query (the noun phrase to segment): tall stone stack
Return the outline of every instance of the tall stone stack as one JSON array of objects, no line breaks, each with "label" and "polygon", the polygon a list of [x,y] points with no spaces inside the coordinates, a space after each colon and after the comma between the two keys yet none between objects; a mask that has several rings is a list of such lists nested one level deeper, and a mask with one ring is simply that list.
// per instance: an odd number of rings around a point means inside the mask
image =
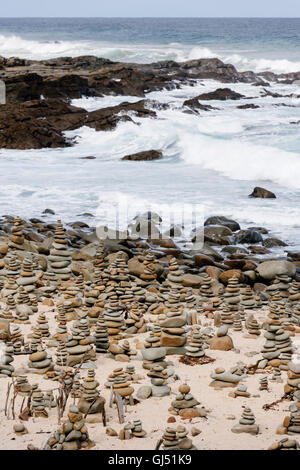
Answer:
[{"label": "tall stone stack", "polygon": [[175,289],[177,290],[182,289],[183,271],[180,269],[177,261],[176,258],[171,258],[169,266],[169,270],[166,281],[166,285],[170,288]]},{"label": "tall stone stack", "polygon": [[233,277],[229,279],[228,284],[226,287],[224,294],[224,301],[226,305],[232,312],[237,311],[239,310],[240,298],[240,289],[239,282],[238,278],[234,275]]},{"label": "tall stone stack", "polygon": [[67,365],[71,367],[83,361],[91,360],[95,360],[96,358],[95,352],[92,345],[94,338],[90,336],[88,331],[84,328],[82,328],[80,323],[82,320],[78,322],[74,322],[71,328],[71,334],[67,336],[67,341],[65,344],[68,354]]},{"label": "tall stone stack", "polygon": [[14,249],[23,251],[25,249],[24,244],[25,240],[23,235],[24,223],[19,217],[16,217],[13,222],[14,223],[11,229],[11,233],[8,241],[8,245],[10,250],[14,250]]},{"label": "tall stone stack", "polygon": [[48,260],[49,264],[48,271],[55,274],[57,280],[69,280],[71,276],[71,267],[70,267],[72,260],[67,244],[68,243],[65,236],[65,232],[62,224],[60,220],[58,220],[54,236],[54,240],[50,250],[50,255],[48,256]]},{"label": "tall stone stack", "polygon": [[20,274],[21,268],[21,262],[18,258],[15,251],[10,251],[6,256],[4,259],[5,265],[5,267],[4,274],[6,278],[12,278],[16,281]]},{"label": "tall stone stack", "polygon": [[272,284],[268,287],[267,286],[266,292],[272,295],[272,292],[277,293],[279,294],[282,299],[286,299],[288,298],[290,294],[289,295],[290,284],[292,280],[288,275],[284,274],[279,274],[281,275],[276,275],[276,277]]},{"label": "tall stone stack", "polygon": [[187,322],[186,314],[180,309],[175,309],[175,308],[171,311],[167,312],[166,316],[167,317],[160,321],[160,325],[162,329],[161,340],[161,346],[165,346],[168,354],[184,354],[185,350],[184,346],[186,342],[185,326]]},{"label": "tall stone stack", "polygon": [[202,336],[200,330],[200,326],[194,326],[191,334],[188,338],[188,345],[185,346],[186,351],[186,355],[193,358],[199,358],[205,356],[205,352],[203,349],[203,341]]},{"label": "tall stone stack", "polygon": [[0,377],[11,377],[12,373],[14,372],[14,368],[12,364],[12,363],[14,359],[14,351],[13,344],[9,342],[7,342],[5,346],[4,352],[5,353],[0,356]]},{"label": "tall stone stack", "polygon": [[240,307],[245,310],[254,309],[256,308],[256,304],[255,297],[252,290],[250,286],[248,286],[243,289],[241,289],[241,298]]},{"label": "tall stone stack", "polygon": [[104,317],[103,313],[101,313],[98,318],[96,325],[96,329],[94,334],[95,338],[96,352],[99,353],[107,353],[109,345],[108,333],[108,329],[105,323]]},{"label": "tall stone stack", "polygon": [[[95,371],[89,368],[87,376],[82,383],[81,388],[81,397],[77,405],[80,412],[81,412],[85,415],[93,415],[93,422],[96,422],[95,416],[102,412],[105,402],[105,398],[101,397],[98,390],[99,382],[95,378]],[[97,420],[100,420],[99,415]]]},{"label": "tall stone stack", "polygon": [[214,297],[212,286],[213,279],[207,274],[205,274],[202,279],[202,283],[199,289],[199,293],[201,302],[212,302],[212,298]]},{"label": "tall stone stack", "polygon": [[228,326],[229,327],[233,326],[234,320],[234,315],[235,311],[233,311],[232,312],[231,307],[225,305],[222,309],[220,313],[221,317],[221,323]]},{"label": "tall stone stack", "polygon": [[142,333],[146,332],[146,322],[144,317],[145,311],[145,310],[142,305],[142,304],[137,303],[133,303],[130,308],[128,312],[127,317],[125,320],[125,323],[127,327],[127,333],[130,334]]},{"label": "tall stone stack", "polygon": [[105,260],[105,250],[103,241],[99,240],[99,243],[96,252],[93,262],[93,264],[96,270],[100,272],[107,268],[108,264]]},{"label": "tall stone stack", "polygon": [[290,338],[290,333],[282,328],[282,322],[279,315],[270,311],[266,320],[265,325],[266,332],[264,334],[266,341],[264,345],[262,350],[262,354],[264,361],[261,361],[259,366],[263,368],[268,364],[268,362],[274,359],[280,359],[280,369],[287,370],[287,365],[290,359],[293,352],[292,344]]},{"label": "tall stone stack", "polygon": [[290,286],[289,291],[289,297],[288,299],[290,304],[293,306],[298,303],[300,302],[300,282],[295,280],[293,280]]},{"label": "tall stone stack", "polygon": [[124,316],[124,311],[120,304],[118,300],[115,301],[112,301],[105,305],[105,309],[103,313],[103,317],[106,325],[109,337],[116,339],[122,339],[122,333],[125,329]]},{"label": "tall stone stack", "polygon": [[33,271],[33,269],[32,260],[28,258],[24,258],[22,266],[22,269],[20,273],[20,276],[16,281],[19,286],[21,286],[29,293],[34,291],[36,287],[37,278]]},{"label": "tall stone stack", "polygon": [[143,262],[144,267],[144,271],[145,272],[141,273],[140,278],[144,281],[145,285],[150,285],[154,283],[155,280],[156,282],[157,276],[155,266],[158,262],[155,257],[155,256],[152,252],[148,252],[145,256]]}]

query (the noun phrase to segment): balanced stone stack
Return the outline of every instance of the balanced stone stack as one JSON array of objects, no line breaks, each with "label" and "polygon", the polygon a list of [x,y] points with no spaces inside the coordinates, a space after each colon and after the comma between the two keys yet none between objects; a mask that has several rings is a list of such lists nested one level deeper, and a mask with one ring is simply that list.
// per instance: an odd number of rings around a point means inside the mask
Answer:
[{"label": "balanced stone stack", "polygon": [[36,383],[32,387],[31,405],[32,411],[34,417],[42,417],[47,418],[48,414],[45,408],[46,408],[46,405],[43,394]]},{"label": "balanced stone stack", "polygon": [[22,266],[22,269],[20,273],[20,276],[16,281],[18,285],[23,287],[25,291],[29,293],[34,291],[36,287],[37,278],[33,270],[32,260],[28,258],[24,258]]},{"label": "balanced stone stack", "polygon": [[131,432],[132,432],[133,437],[136,437],[141,438],[145,437],[147,433],[143,430],[142,421],[139,419],[137,419],[133,421],[133,427]]},{"label": "balanced stone stack", "polygon": [[122,332],[125,328],[124,319],[124,311],[118,301],[110,301],[110,303],[105,305],[105,309],[103,313],[104,315],[104,320],[107,327],[108,334],[110,338],[117,339],[122,339]]},{"label": "balanced stone stack", "polygon": [[175,257],[170,260],[169,271],[169,272],[167,276],[166,284],[171,288],[178,290],[182,289],[183,273],[183,271],[179,269],[178,263]]},{"label": "balanced stone stack", "polygon": [[237,370],[226,372],[224,368],[219,367],[214,370],[215,371],[211,374],[212,382],[208,385],[214,388],[219,389],[217,388],[235,387],[243,377],[243,375]]},{"label": "balanced stone stack", "polygon": [[299,325],[300,323],[300,303],[296,303],[292,309],[291,314],[291,320],[293,324]]},{"label": "balanced stone stack", "polygon": [[179,450],[197,450],[193,443],[191,439],[187,437],[188,433],[187,429],[183,426],[179,425],[176,430],[176,435],[178,442],[177,446]]},{"label": "balanced stone stack", "polygon": [[238,424],[234,425],[230,430],[234,433],[248,433],[254,435],[258,434],[259,430],[259,426],[255,423],[255,418],[250,408],[246,407],[245,407],[242,413],[242,416]]},{"label": "balanced stone stack", "polygon": [[58,323],[56,331],[54,335],[53,336],[54,339],[61,340],[66,340],[67,336],[67,320],[65,311],[63,307],[59,307],[58,310],[58,314],[56,318],[57,323]]},{"label": "balanced stone stack", "polygon": [[17,217],[13,220],[14,224],[11,229],[11,233],[8,241],[8,245],[10,249],[23,250],[25,249],[24,244],[25,240],[23,235],[24,223],[19,217]]},{"label": "balanced stone stack", "polygon": [[[125,375],[115,375],[113,382],[112,389],[113,387],[113,392],[118,392],[119,395],[126,400],[128,400],[130,405],[134,405],[134,401],[132,395],[134,391],[134,390],[133,386],[132,388],[129,381],[123,376]],[[113,400],[116,401],[116,399]]]},{"label": "balanced stone stack", "polygon": [[144,281],[144,285],[148,285],[153,284],[157,277],[156,270],[155,266],[158,262],[155,257],[155,256],[152,252],[148,252],[145,256],[143,262],[144,267],[144,271],[145,272],[141,273],[140,278]]},{"label": "balanced stone stack", "polygon": [[269,391],[268,384],[268,377],[262,377],[260,380],[260,385],[259,390],[262,391]]},{"label": "balanced stone stack", "polygon": [[255,297],[250,286],[245,287],[247,288],[241,289],[241,300],[240,304],[242,309],[246,310],[250,309],[254,309],[256,308],[256,304]]},{"label": "balanced stone stack", "polygon": [[192,357],[195,358],[199,358],[205,356],[205,352],[203,349],[203,341],[202,336],[200,330],[200,326],[194,326],[191,336],[188,339],[188,344],[185,348],[186,350],[186,356]]},{"label": "balanced stone stack", "polygon": [[233,316],[233,327],[234,331],[242,331],[243,329],[242,321],[239,312],[236,312]]},{"label": "balanced stone stack", "polygon": [[54,240],[50,250],[50,255],[48,256],[49,266],[48,271],[55,274],[57,280],[69,280],[71,276],[71,266],[72,259],[67,247],[67,242],[62,224],[60,220],[58,220],[54,236]]},{"label": "balanced stone stack", "polygon": [[4,284],[4,286],[2,290],[1,291],[1,297],[4,298],[8,297],[9,296],[15,296],[18,290],[18,284],[16,283],[14,278],[10,277],[8,277]]},{"label": "balanced stone stack", "polygon": [[233,326],[234,321],[233,320],[233,316],[235,311],[231,310],[232,309],[228,306],[224,306],[221,311],[220,313],[221,315],[221,323],[230,327]]},{"label": "balanced stone stack", "polygon": [[255,317],[251,314],[249,315],[248,316],[246,322],[246,327],[249,334],[253,335],[258,336],[261,334],[260,327]]},{"label": "balanced stone stack", "polygon": [[99,383],[95,378],[95,371],[89,368],[87,377],[84,380],[81,386],[82,394],[77,406],[78,406],[79,411],[86,415],[93,415],[93,422],[100,421],[99,413],[103,412],[105,402],[105,398],[101,397],[99,391],[97,390]]},{"label": "balanced stone stack", "polygon": [[40,329],[41,335],[41,336],[46,338],[50,336],[49,325],[45,314],[44,313],[40,313],[37,319],[37,324],[36,326],[39,331]]},{"label": "balanced stone stack", "polygon": [[289,406],[290,412],[290,416],[286,416],[283,421],[283,424],[280,431],[280,434],[296,434],[300,433],[300,412],[298,407],[293,404]]},{"label": "balanced stone stack", "polygon": [[29,384],[27,376],[22,376],[18,375],[16,378],[15,389],[21,396],[28,396],[32,389],[32,386]]},{"label": "balanced stone stack", "polygon": [[144,343],[144,347],[147,348],[155,348],[160,347],[161,328],[159,325],[155,325],[155,330],[150,330],[148,338],[147,336]]},{"label": "balanced stone stack", "polygon": [[268,317],[266,321],[266,331],[264,335],[266,341],[263,347],[262,352],[263,358],[268,361],[279,358],[281,362],[280,368],[286,368],[288,357],[293,353],[293,349],[290,338],[290,333],[282,328],[282,323],[280,319],[279,315],[269,312]]},{"label": "balanced stone stack", "polygon": [[127,333],[130,334],[142,333],[146,332],[146,322],[144,317],[145,311],[141,304],[137,303],[133,303],[130,308],[127,314],[127,318],[125,319],[125,323],[127,327]]},{"label": "balanced stone stack", "polygon": [[53,392],[52,390],[48,391],[44,394],[44,399],[46,407],[50,409],[53,408],[55,408],[57,405],[56,401],[54,397]]},{"label": "balanced stone stack", "polygon": [[0,378],[3,377],[11,377],[11,376],[14,371],[14,367],[10,364],[13,362],[14,358],[14,349],[12,343],[8,342],[5,346],[4,355],[3,353],[0,357]]},{"label": "balanced stone stack", "polygon": [[71,367],[79,363],[83,360],[95,360],[96,358],[95,352],[92,345],[95,339],[90,333],[86,320],[80,320],[73,322],[71,329],[71,334],[67,336],[67,341],[65,344],[68,354],[67,365]]},{"label": "balanced stone stack", "polygon": [[3,311],[0,312],[0,318],[6,319],[6,320],[10,322],[14,322],[15,318],[14,314],[15,310],[15,302],[12,296],[9,296],[6,300],[6,305]]},{"label": "balanced stone stack", "polygon": [[[150,370],[153,366],[154,365],[159,365],[163,367],[167,365],[166,361],[164,360],[167,353],[167,349],[158,345],[154,342],[155,343],[151,343],[151,347],[147,347],[147,343],[145,343],[145,348],[141,350],[141,353],[143,358],[143,362],[142,367],[145,369]],[[149,337],[147,340],[150,341]],[[150,333],[150,337],[151,339],[151,335]]]},{"label": "balanced stone stack", "polygon": [[57,366],[61,367],[65,367],[67,365],[67,361],[68,353],[64,342],[60,340],[56,351],[56,362]]},{"label": "balanced stone stack", "polygon": [[53,368],[52,358],[50,354],[45,351],[36,351],[29,356],[29,359],[28,366],[33,370],[31,371],[37,374],[43,374]]},{"label": "balanced stone stack", "polygon": [[93,260],[93,264],[94,266],[97,270],[102,271],[107,268],[108,264],[105,260],[105,251],[104,244],[102,240],[99,240],[99,243],[97,249],[96,248],[96,253]]},{"label": "balanced stone stack", "polygon": [[202,278],[202,283],[200,287],[199,292],[200,298],[202,303],[207,302],[211,302],[214,295],[212,285],[213,281],[211,277],[207,274],[205,274]]},{"label": "balanced stone stack", "polygon": [[295,398],[300,397],[299,388],[300,390],[300,359],[298,351],[297,353],[293,355],[291,359],[288,363],[287,379],[287,383],[284,387],[284,392],[287,393],[293,392],[295,396]]},{"label": "balanced stone stack", "polygon": [[192,418],[196,417],[205,416],[206,414],[205,410],[199,410],[197,407],[200,403],[196,400],[190,392],[190,387],[186,384],[182,384],[179,388],[179,393],[176,397],[171,403],[171,406],[168,411],[172,414],[178,415],[184,418]]},{"label": "balanced stone stack", "polygon": [[154,365],[147,374],[148,378],[149,376],[151,380],[151,395],[154,397],[161,397],[169,395],[171,391],[170,386],[166,385],[166,381],[167,381],[169,376],[168,375],[167,371],[160,365]]},{"label": "balanced stone stack", "polygon": [[96,325],[96,329],[94,334],[95,338],[96,353],[107,353],[109,346],[108,331],[104,318],[103,313],[101,313],[97,321]]},{"label": "balanced stone stack", "polygon": [[179,309],[174,309],[166,314],[166,318],[160,321],[160,325],[162,329],[161,340],[161,346],[166,347],[167,354],[183,354],[185,351],[184,346],[186,342],[186,338],[184,326],[186,325],[186,314]]},{"label": "balanced stone stack", "polygon": [[225,290],[224,297],[224,301],[226,305],[230,308],[233,313],[233,311],[237,311],[239,310],[240,298],[240,288],[238,278],[234,275],[233,277],[229,279],[228,284]]},{"label": "balanced stone stack", "polygon": [[83,415],[76,406],[70,406],[68,414],[68,420],[61,425],[57,431],[52,435],[48,439],[45,446],[42,448],[45,450],[71,450],[88,449],[94,446],[94,443],[90,440],[87,428],[85,424],[85,420]]},{"label": "balanced stone stack", "polygon": [[110,343],[109,347],[109,351],[116,360],[123,361],[128,361],[132,358],[130,357],[136,355],[136,351],[132,350],[130,345],[128,341],[129,340],[126,340],[121,343],[119,343],[114,340]]},{"label": "balanced stone stack", "polygon": [[163,450],[178,450],[178,446],[179,440],[177,437],[177,435],[176,430],[170,427],[167,427],[162,437],[162,440]]},{"label": "balanced stone stack", "polygon": [[214,337],[209,340],[209,345],[211,350],[217,350],[226,351],[230,350],[234,348],[233,342],[231,336],[228,335],[228,325],[223,324],[222,326],[217,329],[216,334]]},{"label": "balanced stone stack", "polygon": [[6,257],[4,258],[5,266],[4,274],[6,278],[12,278],[15,282],[18,277],[19,277],[21,269],[21,263],[16,254],[13,251],[8,253]]},{"label": "balanced stone stack", "polygon": [[271,286],[267,287],[266,291],[269,292],[267,293],[272,292],[271,288],[273,288],[275,292],[278,291],[281,297],[282,298],[286,299],[288,298],[290,294],[289,295],[290,284],[292,280],[287,274],[277,274],[276,277]]},{"label": "balanced stone stack", "polygon": [[300,300],[300,282],[295,280],[293,280],[289,289],[289,297],[288,299],[290,304],[293,305],[297,304]]}]

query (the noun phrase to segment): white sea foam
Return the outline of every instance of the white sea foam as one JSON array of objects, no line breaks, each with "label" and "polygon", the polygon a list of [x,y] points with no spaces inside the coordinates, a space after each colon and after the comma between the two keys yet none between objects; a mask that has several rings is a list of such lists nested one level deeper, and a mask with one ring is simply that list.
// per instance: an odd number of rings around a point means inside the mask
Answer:
[{"label": "white sea foam", "polygon": [[269,71],[277,73],[287,73],[300,71],[300,62],[289,60],[284,57],[273,59],[265,57],[253,57],[253,52],[245,50],[241,51],[229,52],[213,50],[207,47],[193,46],[189,46],[178,43],[171,43],[167,45],[133,44],[114,44],[97,41],[79,40],[69,41],[38,41],[26,39],[16,35],[6,35],[0,34],[0,54],[6,57],[15,56],[25,58],[38,60],[64,56],[94,55],[110,59],[114,61],[149,63],[162,60],[171,60],[182,61],[194,59],[209,58],[215,57],[232,64],[239,70],[252,70],[256,72]]}]

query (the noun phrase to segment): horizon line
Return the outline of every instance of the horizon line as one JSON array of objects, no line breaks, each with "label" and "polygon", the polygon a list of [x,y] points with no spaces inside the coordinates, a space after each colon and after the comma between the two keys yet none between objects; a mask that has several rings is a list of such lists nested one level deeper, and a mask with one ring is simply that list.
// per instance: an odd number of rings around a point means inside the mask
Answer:
[{"label": "horizon line", "polygon": [[45,19],[49,18],[70,19],[82,18],[91,19],[300,19],[300,16],[295,17],[281,16],[275,16],[271,17],[267,16],[208,16],[5,16],[1,15],[0,19]]}]

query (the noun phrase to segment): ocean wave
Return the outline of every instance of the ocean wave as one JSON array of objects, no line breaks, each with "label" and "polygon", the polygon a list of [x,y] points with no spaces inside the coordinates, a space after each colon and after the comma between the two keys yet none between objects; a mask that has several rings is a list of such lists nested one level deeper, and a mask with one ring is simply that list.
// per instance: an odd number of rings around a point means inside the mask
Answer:
[{"label": "ocean wave", "polygon": [[276,73],[287,73],[300,71],[300,61],[292,61],[285,58],[272,59],[266,58],[252,58],[248,56],[253,52],[247,50],[240,52],[226,54],[225,51],[217,52],[206,47],[194,46],[189,46],[179,43],[171,43],[167,45],[135,44],[111,44],[98,41],[90,41],[86,40],[76,41],[41,41],[25,39],[16,35],[6,35],[0,34],[0,54],[6,57],[15,56],[34,60],[38,60],[66,56],[74,57],[80,55],[94,55],[116,61],[144,63],[148,63],[165,60],[171,60],[182,61],[205,58],[218,58],[224,62],[233,64],[239,71],[252,70],[256,72],[269,71]]}]

